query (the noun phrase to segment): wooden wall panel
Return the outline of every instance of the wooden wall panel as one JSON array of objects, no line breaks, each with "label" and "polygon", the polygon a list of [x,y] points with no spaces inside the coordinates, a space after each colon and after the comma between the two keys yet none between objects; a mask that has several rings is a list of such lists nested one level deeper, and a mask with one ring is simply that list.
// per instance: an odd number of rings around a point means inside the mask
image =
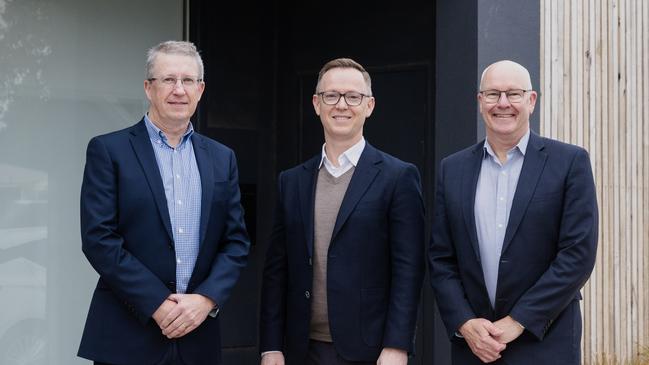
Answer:
[{"label": "wooden wall panel", "polygon": [[649,205],[649,126],[645,125],[649,118],[649,2],[636,0],[541,0],[541,45],[540,126],[542,135],[583,146],[589,151],[595,176],[600,213],[600,226],[598,256],[594,272],[583,290],[584,334],[582,344],[584,364],[625,363],[637,360],[643,348],[649,345],[649,216],[646,210]]}]

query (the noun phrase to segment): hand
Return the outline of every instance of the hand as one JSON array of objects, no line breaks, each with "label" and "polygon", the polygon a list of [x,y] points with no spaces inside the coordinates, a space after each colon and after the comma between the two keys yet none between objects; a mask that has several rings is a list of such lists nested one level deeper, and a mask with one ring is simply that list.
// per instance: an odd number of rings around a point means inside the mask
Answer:
[{"label": "hand", "polygon": [[376,365],[407,365],[408,359],[406,351],[400,349],[392,348],[384,348],[381,353],[377,361]]},{"label": "hand", "polygon": [[494,336],[495,339],[501,343],[506,344],[516,339],[523,333],[524,329],[520,323],[515,320],[510,316],[507,316],[493,323],[504,332],[500,335]]},{"label": "hand", "polygon": [[285,360],[282,352],[271,352],[266,354],[265,354],[261,357],[261,361],[260,365],[283,365],[285,364]]},{"label": "hand", "polygon": [[506,348],[506,345],[497,341],[495,337],[503,335],[504,331],[499,328],[489,321],[482,318],[474,318],[466,322],[460,327],[459,331],[466,341],[474,354],[482,361],[486,363],[493,362],[501,357],[500,353]]},{"label": "hand", "polygon": [[163,302],[153,314],[152,317],[160,327],[162,330],[161,323],[164,319],[169,313],[177,304],[177,303],[167,298]]},{"label": "hand", "polygon": [[214,308],[215,304],[211,299],[199,294],[171,294],[168,299],[177,303],[174,308],[170,311],[160,324],[163,335],[170,339],[182,337],[196,328],[205,320],[210,311]]}]

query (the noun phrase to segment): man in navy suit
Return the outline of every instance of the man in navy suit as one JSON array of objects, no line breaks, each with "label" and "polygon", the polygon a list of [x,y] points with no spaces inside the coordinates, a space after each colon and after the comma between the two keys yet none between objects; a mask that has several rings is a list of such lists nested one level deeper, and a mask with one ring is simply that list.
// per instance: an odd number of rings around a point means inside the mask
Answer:
[{"label": "man in navy suit", "polygon": [[303,364],[407,364],[407,353],[412,351],[418,304],[424,266],[424,211],[418,170],[411,164],[403,162],[371,146],[363,137],[364,122],[372,113],[375,103],[372,93],[370,76],[361,65],[350,59],[331,60],[321,69],[312,103],[323,127],[325,143],[320,154],[302,164],[281,173],[278,179],[278,200],[273,233],[266,259],[261,303],[260,344],[263,365]]},{"label": "man in navy suit", "polygon": [[492,362],[496,364],[580,364],[581,321],[579,304],[580,290],[592,271],[596,257],[598,214],[595,189],[588,153],[582,148],[541,137],[530,131],[529,120],[537,99],[528,71],[513,61],[499,61],[487,67],[482,76],[478,96],[479,107],[486,126],[486,140],[443,159],[438,176],[433,231],[429,255],[431,281],[442,317],[451,339],[453,363],[465,365]]},{"label": "man in navy suit", "polygon": [[93,138],[88,146],[81,196],[81,231],[83,252],[100,277],[93,295],[78,355],[93,360],[98,364],[120,364],[199,365],[220,363],[220,333],[217,313],[230,294],[246,261],[250,244],[244,224],[238,184],[238,173],[234,153],[228,148],[195,132],[190,121],[204,89],[202,61],[194,45],[188,42],[168,41],[153,47],[148,54],[144,87],[150,106],[148,112],[140,122],[129,128]]}]

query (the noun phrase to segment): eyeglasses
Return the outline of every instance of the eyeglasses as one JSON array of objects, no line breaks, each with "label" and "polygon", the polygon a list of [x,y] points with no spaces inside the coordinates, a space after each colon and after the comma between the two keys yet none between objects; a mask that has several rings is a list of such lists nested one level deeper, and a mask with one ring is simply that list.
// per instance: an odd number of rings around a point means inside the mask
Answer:
[{"label": "eyeglasses", "polygon": [[368,95],[357,92],[353,92],[341,93],[334,91],[328,91],[317,93],[317,95],[321,96],[323,103],[329,105],[336,105],[339,101],[342,96],[348,106],[357,106],[361,104],[363,100],[363,97],[371,97],[371,95]]},{"label": "eyeglasses", "polygon": [[510,103],[520,103],[523,99],[525,92],[533,91],[531,90],[515,89],[503,91],[493,89],[495,90],[483,90],[479,92],[482,94],[484,102],[490,104],[494,104],[498,102],[502,94],[504,92],[507,98]]},{"label": "eyeglasses", "polygon": [[195,86],[202,82],[202,79],[198,78],[182,77],[184,78],[167,77],[162,78],[152,78],[146,79],[151,82],[157,80],[167,87],[175,87],[179,80],[184,88],[190,88]]}]

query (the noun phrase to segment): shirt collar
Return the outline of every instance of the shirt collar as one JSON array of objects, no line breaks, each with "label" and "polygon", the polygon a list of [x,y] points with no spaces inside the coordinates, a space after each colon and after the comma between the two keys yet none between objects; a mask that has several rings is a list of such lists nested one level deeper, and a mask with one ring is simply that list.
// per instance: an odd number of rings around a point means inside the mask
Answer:
[{"label": "shirt collar", "polygon": [[[144,119],[148,134],[151,140],[156,141],[160,141],[168,145],[167,141],[168,141],[166,136],[163,131],[156,126],[148,117],[148,114],[145,114]],[[179,147],[182,145],[190,138],[194,131],[192,123],[190,121],[186,130],[181,139],[181,141],[177,147]]]},{"label": "shirt collar", "polygon": [[[347,161],[355,167],[358,163],[358,162],[366,144],[364,137],[361,137],[361,140],[345,151],[338,157],[338,162],[339,166],[343,166]],[[331,163],[326,154],[325,147],[326,143],[322,145],[321,159],[318,168],[321,168],[324,162]]]},{"label": "shirt collar", "polygon": [[[513,148],[508,151],[508,154],[513,151],[517,149],[524,157],[525,155],[528,144],[530,135],[530,131],[529,128],[525,134]],[[483,150],[484,151],[483,158],[489,155],[495,158],[496,155],[492,148],[487,139],[485,139]]]}]

